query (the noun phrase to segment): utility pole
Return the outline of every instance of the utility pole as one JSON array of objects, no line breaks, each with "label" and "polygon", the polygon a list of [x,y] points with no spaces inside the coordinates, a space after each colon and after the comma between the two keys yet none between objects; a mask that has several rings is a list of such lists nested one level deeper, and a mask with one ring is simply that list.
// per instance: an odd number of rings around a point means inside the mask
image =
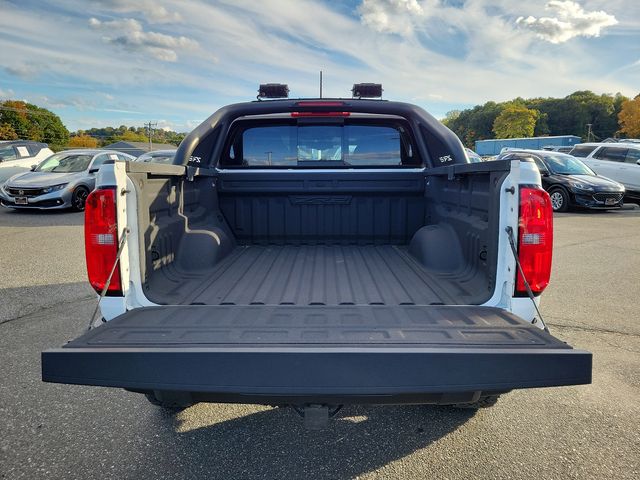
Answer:
[{"label": "utility pole", "polygon": [[152,151],[152,140],[153,128],[157,126],[157,122],[153,123],[150,120],[149,122],[144,124],[147,129],[148,127],[149,143],[149,151]]},{"label": "utility pole", "polygon": [[587,124],[588,129],[587,142],[591,142],[592,130],[592,124],[590,123]]},{"label": "utility pole", "polygon": [[322,94],[323,84],[323,73],[321,69],[320,71],[320,75],[319,94],[319,98],[322,98],[323,92]]}]

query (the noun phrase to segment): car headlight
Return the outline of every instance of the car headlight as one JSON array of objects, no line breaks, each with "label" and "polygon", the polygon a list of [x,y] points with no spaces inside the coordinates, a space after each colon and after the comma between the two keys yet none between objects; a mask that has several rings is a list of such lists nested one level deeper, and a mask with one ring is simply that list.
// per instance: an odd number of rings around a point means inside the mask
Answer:
[{"label": "car headlight", "polygon": [[580,190],[589,191],[589,192],[594,191],[594,187],[591,185],[576,181],[575,181],[570,182],[570,183],[572,187]]},{"label": "car headlight", "polygon": [[65,188],[68,184],[69,183],[63,183],[65,184],[60,184],[44,188],[42,190],[43,193],[50,193],[52,192],[61,190]]}]

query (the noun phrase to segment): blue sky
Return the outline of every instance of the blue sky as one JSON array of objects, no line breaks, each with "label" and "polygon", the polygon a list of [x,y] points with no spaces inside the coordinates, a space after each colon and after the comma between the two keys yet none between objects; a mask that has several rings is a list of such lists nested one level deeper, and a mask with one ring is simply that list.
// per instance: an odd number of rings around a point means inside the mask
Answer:
[{"label": "blue sky", "polygon": [[382,82],[386,98],[417,103],[441,119],[448,110],[464,108],[490,100],[502,101],[516,97],[563,96],[579,89],[636,96],[640,91],[640,2],[636,0],[533,1],[505,0],[355,0],[339,2],[312,0],[216,1],[194,0],[99,0],[14,1],[0,0],[0,98],[23,99],[57,112],[70,130],[113,125],[141,125],[150,120],[159,122],[159,126],[186,132],[224,104],[254,99],[259,82],[288,82],[293,97],[317,96],[319,70],[324,70],[324,96],[348,96],[354,82]]}]

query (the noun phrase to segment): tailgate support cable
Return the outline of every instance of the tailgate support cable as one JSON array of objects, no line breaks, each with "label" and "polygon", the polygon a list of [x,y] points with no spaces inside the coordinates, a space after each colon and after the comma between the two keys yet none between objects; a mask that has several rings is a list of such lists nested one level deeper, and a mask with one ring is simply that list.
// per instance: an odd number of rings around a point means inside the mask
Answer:
[{"label": "tailgate support cable", "polygon": [[[549,332],[548,328],[545,322],[537,304],[535,300],[535,297],[526,278],[518,256],[517,250],[514,237],[513,229],[511,226],[507,226],[505,229],[508,235],[509,242],[511,249],[513,255],[519,272],[523,279],[523,282],[528,296],[531,300],[537,313],[539,319],[542,324],[545,331]],[[532,322],[533,324],[537,323],[535,317]]]},{"label": "tailgate support cable", "polygon": [[122,232],[116,256],[116,258],[108,276],[104,286],[99,296],[97,304],[92,315],[91,315],[87,331],[91,330],[102,299],[105,296],[108,289],[114,273],[119,261],[126,242],[127,237],[130,231],[129,228],[125,227]]}]

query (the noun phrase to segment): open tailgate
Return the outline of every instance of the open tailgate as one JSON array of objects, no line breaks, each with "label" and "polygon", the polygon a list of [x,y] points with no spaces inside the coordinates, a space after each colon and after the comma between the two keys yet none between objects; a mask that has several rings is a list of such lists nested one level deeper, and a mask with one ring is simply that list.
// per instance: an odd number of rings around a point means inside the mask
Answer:
[{"label": "open tailgate", "polygon": [[188,392],[199,400],[266,403],[323,402],[358,403],[442,403],[454,393],[500,392],[520,388],[585,384],[591,382],[592,353],[575,349],[503,309],[477,306],[277,306],[150,306],[132,310],[92,330],[61,348],[42,352],[42,379],[49,382],[117,387],[138,391],[164,390]]}]

